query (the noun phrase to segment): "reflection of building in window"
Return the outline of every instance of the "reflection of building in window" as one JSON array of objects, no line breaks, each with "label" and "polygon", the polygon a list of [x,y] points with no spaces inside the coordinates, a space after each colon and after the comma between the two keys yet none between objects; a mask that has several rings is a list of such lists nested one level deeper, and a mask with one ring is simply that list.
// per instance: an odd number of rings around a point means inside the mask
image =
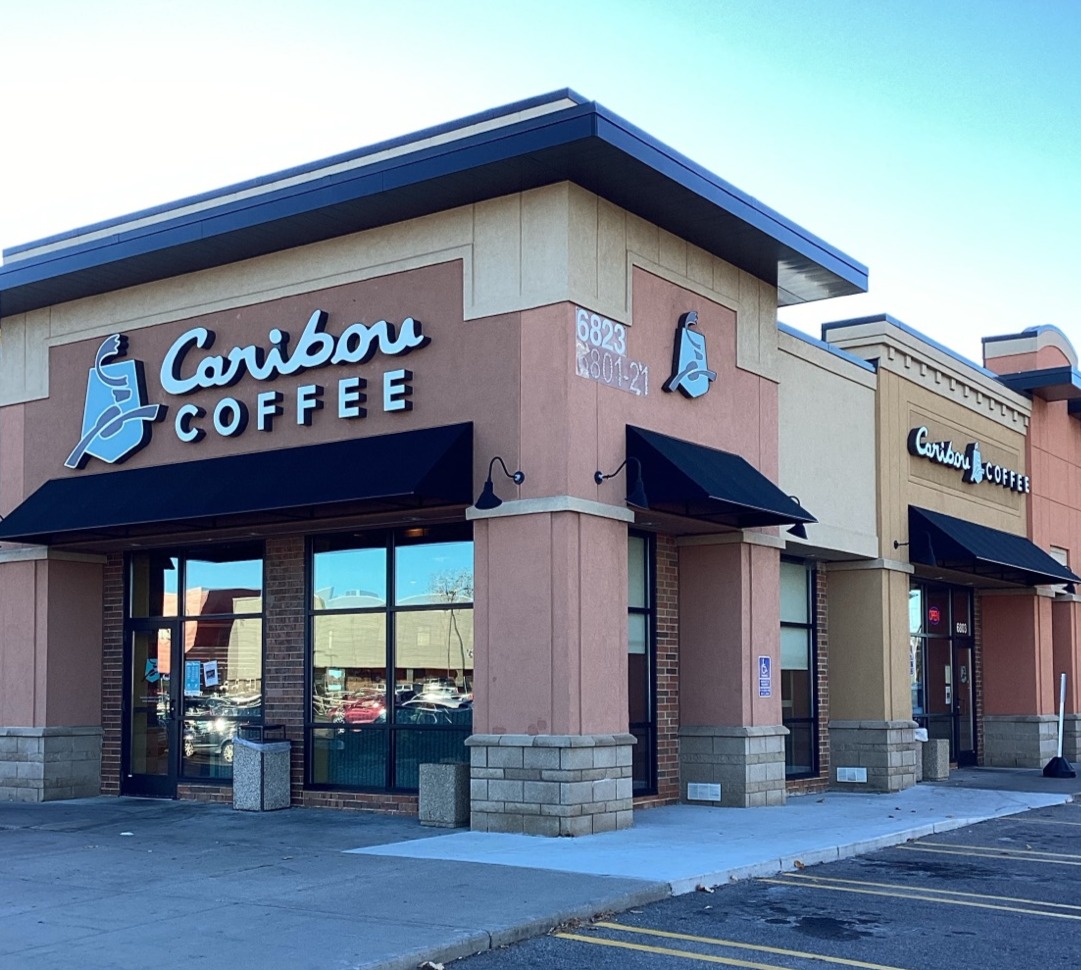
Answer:
[{"label": "reflection of building in window", "polygon": [[781,586],[780,609],[781,620],[780,643],[782,722],[789,731],[786,741],[786,774],[789,778],[811,776],[818,771],[814,631],[812,600],[814,573],[805,563],[782,561],[780,570]]}]

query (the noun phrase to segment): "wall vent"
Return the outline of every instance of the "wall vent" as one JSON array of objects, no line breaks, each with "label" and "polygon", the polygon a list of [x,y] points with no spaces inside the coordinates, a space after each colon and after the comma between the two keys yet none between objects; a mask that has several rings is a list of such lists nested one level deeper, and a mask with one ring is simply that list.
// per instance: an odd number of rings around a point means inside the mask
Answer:
[{"label": "wall vent", "polygon": [[836,779],[838,783],[867,783],[867,769],[864,767],[837,767],[836,772]]},{"label": "wall vent", "polygon": [[721,786],[718,784],[696,783],[688,783],[687,788],[687,800],[711,801],[718,802],[721,800]]}]

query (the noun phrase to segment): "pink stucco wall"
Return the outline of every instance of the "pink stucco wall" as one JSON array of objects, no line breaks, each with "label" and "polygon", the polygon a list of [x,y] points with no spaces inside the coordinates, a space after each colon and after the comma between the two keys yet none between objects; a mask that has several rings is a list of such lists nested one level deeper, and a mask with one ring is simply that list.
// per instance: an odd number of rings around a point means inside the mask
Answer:
[{"label": "pink stucco wall", "polygon": [[982,632],[984,713],[988,715],[1025,715],[1054,713],[1058,695],[1052,687],[1052,599],[1032,592],[996,594],[986,591],[982,597]]},{"label": "pink stucco wall", "polygon": [[[777,549],[736,543],[731,544],[683,546],[680,551],[680,720],[683,725],[773,725],[781,722],[779,644],[779,558]],[[770,698],[759,697],[757,657],[770,656],[775,680]]]}]

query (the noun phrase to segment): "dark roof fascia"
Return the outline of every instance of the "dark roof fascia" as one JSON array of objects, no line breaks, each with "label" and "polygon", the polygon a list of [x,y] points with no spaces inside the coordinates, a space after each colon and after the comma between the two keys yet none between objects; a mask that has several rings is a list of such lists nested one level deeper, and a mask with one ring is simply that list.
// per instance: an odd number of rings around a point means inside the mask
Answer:
[{"label": "dark roof fascia", "polygon": [[796,328],[778,321],[777,326],[779,331],[820,349],[846,362],[856,366],[871,373],[877,373],[877,367],[875,363],[864,359],[833,345],[818,339]]},{"label": "dark roof fascia", "polygon": [[1047,401],[1076,400],[1081,399],[1081,373],[1069,366],[1054,367],[999,375],[998,379],[1006,386],[1015,392],[1033,395]]},{"label": "dark roof fascia", "polygon": [[560,100],[571,100],[580,105],[586,104],[587,100],[569,88],[565,88],[517,102],[480,112],[458,119],[295,166],[127,214],[6,248],[1,254],[6,258],[33,249],[164,213],[299,176],[352,161],[409,144],[422,141],[463,128]]},{"label": "dark roof fascia", "polygon": [[[593,103],[582,103],[344,172],[124,231],[122,225],[138,216],[101,224],[118,230],[100,239],[18,259],[0,268],[0,315],[7,315],[261,255],[564,180],[571,180],[774,284],[780,262],[800,262],[826,274],[834,295],[866,291],[866,268]],[[198,198],[212,199],[237,190],[237,186]],[[430,135],[431,131],[393,142],[399,145]],[[241,188],[268,183],[278,176],[241,184]],[[150,212],[159,213],[185,203],[176,203]],[[486,118],[506,114],[506,109],[485,114]],[[438,131],[451,130],[467,122],[457,122]],[[808,276],[808,300],[814,287]]]}]

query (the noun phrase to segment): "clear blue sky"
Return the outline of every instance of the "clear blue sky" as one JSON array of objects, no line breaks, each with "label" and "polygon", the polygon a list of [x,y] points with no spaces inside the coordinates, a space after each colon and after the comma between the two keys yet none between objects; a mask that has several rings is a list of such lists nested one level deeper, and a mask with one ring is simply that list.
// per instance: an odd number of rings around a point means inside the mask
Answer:
[{"label": "clear blue sky", "polygon": [[979,358],[979,337],[1053,322],[1081,349],[1081,326],[1071,294],[1081,246],[1081,1],[907,0],[725,0],[488,2],[412,0],[213,0],[8,3],[0,17],[3,138],[0,150],[0,248],[294,165],[545,91],[568,86],[601,103],[870,267],[870,295],[782,311],[782,320],[816,333],[819,321],[886,311],[972,358]]}]

